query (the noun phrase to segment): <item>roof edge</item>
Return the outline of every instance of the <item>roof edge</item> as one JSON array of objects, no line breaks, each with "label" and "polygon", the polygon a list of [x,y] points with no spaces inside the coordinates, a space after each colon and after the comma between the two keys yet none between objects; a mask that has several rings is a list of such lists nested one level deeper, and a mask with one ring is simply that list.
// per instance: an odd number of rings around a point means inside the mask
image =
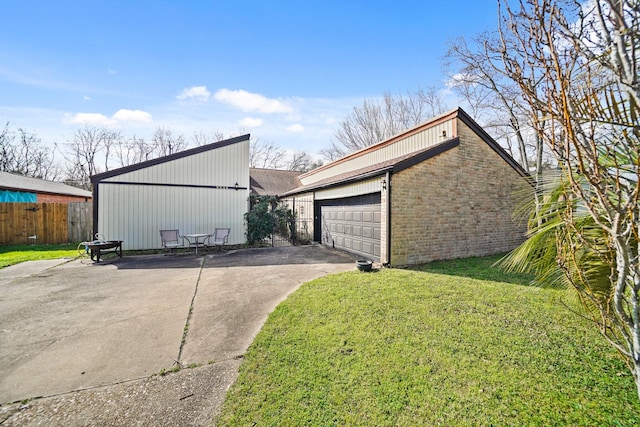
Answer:
[{"label": "roof edge", "polygon": [[193,148],[161,157],[108,171],[91,176],[91,182],[94,184],[104,179],[142,169],[189,156],[216,149],[242,142],[250,139],[250,134],[245,134],[240,136],[231,138],[224,140]]},{"label": "roof edge", "polygon": [[414,127],[406,130],[385,140],[379,142],[346,155],[338,159],[310,171],[300,176],[301,179],[326,169],[360,156],[369,152],[374,151],[417,133],[436,125],[454,118],[457,117],[462,110],[459,106],[458,108],[448,111]]},{"label": "roof edge", "polygon": [[387,172],[396,173],[400,172],[410,167],[423,162],[452,149],[460,145],[460,139],[457,137],[422,150],[410,157],[397,163],[383,166],[367,172],[341,180],[323,183],[316,185],[312,184],[307,187],[302,186],[285,193],[281,196],[290,196],[323,189],[330,188],[365,180],[384,174]]},{"label": "roof edge", "polygon": [[[0,188],[0,190],[6,190],[19,192],[30,193],[42,194],[55,195],[60,195],[76,197],[87,198],[92,198],[92,192],[87,190],[82,189],[77,187],[72,187],[80,191],[87,193],[85,194],[80,194],[74,193],[69,190],[55,191],[35,189],[30,189],[15,187],[8,187]],[[52,181],[50,181],[56,183],[58,182]]]},{"label": "roof edge", "polygon": [[506,150],[502,147],[470,116],[466,112],[460,108],[458,117],[475,133],[482,139],[516,171],[524,178],[530,178],[531,176]]},{"label": "roof edge", "polygon": [[313,185],[306,187],[303,186],[289,191],[281,195],[280,197],[293,196],[297,194],[302,194],[328,188],[336,187],[372,178],[384,174],[388,171],[392,171],[394,166],[386,166],[384,167],[342,180],[323,184]]}]

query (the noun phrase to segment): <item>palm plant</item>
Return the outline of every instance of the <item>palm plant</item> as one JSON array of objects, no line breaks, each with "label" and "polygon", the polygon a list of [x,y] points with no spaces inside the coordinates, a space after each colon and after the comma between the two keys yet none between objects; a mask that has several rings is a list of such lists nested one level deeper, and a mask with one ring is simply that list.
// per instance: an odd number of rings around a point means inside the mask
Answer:
[{"label": "palm plant", "polygon": [[[529,219],[529,231],[526,241],[499,261],[497,265],[510,271],[532,273],[536,276],[532,285],[573,290],[583,309],[581,314],[594,322],[601,333],[623,356],[627,355],[632,344],[632,339],[629,332],[619,320],[614,303],[615,288],[613,278],[616,271],[616,256],[615,249],[607,234],[584,205],[584,201],[573,193],[570,180],[562,173],[558,178],[545,183],[542,204],[536,208],[532,200],[525,209],[530,210]],[[630,370],[634,373],[634,366],[628,357],[623,357]],[[582,181],[583,187],[588,186],[580,176],[573,176],[573,183]]]}]

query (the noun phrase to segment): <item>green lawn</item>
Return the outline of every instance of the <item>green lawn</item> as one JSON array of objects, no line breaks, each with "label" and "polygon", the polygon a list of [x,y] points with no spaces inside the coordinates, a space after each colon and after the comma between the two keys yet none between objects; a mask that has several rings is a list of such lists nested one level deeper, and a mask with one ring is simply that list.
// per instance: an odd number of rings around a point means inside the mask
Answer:
[{"label": "green lawn", "polygon": [[570,304],[571,298],[564,292],[524,286],[531,278],[503,273],[489,267],[497,258],[481,258],[434,264],[413,270],[389,269],[371,273],[350,272],[328,276],[306,284],[284,301],[272,314],[246,354],[239,378],[229,393],[218,421],[221,426],[381,426],[452,425],[640,426],[640,407],[632,378],[623,363],[590,325],[561,306],[561,300]]},{"label": "green lawn", "polygon": [[0,268],[26,261],[37,260],[64,258],[74,258],[78,256],[77,244],[48,245],[40,244],[34,245],[20,245],[0,246]]}]

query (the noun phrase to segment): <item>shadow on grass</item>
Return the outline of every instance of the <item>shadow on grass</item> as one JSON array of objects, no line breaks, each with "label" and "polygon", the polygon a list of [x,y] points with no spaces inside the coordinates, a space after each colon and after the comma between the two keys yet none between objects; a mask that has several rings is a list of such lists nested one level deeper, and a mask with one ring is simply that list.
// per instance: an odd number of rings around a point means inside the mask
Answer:
[{"label": "shadow on grass", "polygon": [[508,272],[501,268],[493,265],[498,261],[506,254],[500,254],[486,257],[476,257],[459,259],[444,261],[437,261],[410,268],[412,270],[419,271],[484,280],[530,286],[534,276],[530,274]]}]

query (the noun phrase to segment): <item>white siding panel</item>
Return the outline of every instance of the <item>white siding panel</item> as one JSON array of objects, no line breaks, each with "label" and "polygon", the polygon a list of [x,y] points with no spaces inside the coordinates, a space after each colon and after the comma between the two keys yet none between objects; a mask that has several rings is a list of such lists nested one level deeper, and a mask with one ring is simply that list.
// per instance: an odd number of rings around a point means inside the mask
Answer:
[{"label": "white siding panel", "polygon": [[249,141],[243,141],[238,143],[152,166],[115,176],[104,180],[103,182],[115,181],[120,182],[146,182],[191,185],[212,185],[233,187],[236,182],[242,187],[249,187],[248,157],[249,149]]},{"label": "white siding panel", "polygon": [[338,187],[331,188],[320,190],[315,193],[315,199],[318,200],[335,199],[355,196],[379,192],[381,191],[381,182],[384,176],[380,176],[372,179]]},{"label": "white siding panel", "polygon": [[[346,160],[307,176],[301,178],[302,185],[309,185],[331,177],[366,167],[412,153],[443,142],[453,137],[453,133],[455,118],[433,126],[433,127],[414,134],[372,151],[363,150],[363,154]],[[443,132],[445,132],[446,137],[443,137]]]},{"label": "white siding panel", "polygon": [[161,248],[159,229],[178,229],[181,234],[198,233],[212,233],[216,227],[231,227],[230,244],[240,244],[245,242],[244,215],[247,210],[248,190],[215,189],[205,188],[175,187],[100,183],[99,188],[99,231],[108,240],[123,240],[125,249],[144,249]]}]

